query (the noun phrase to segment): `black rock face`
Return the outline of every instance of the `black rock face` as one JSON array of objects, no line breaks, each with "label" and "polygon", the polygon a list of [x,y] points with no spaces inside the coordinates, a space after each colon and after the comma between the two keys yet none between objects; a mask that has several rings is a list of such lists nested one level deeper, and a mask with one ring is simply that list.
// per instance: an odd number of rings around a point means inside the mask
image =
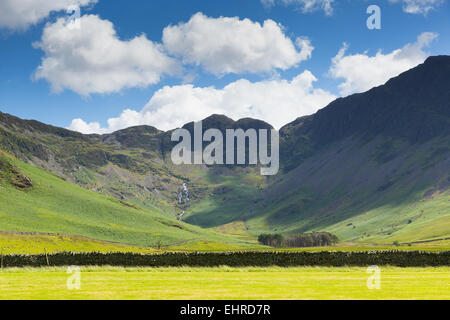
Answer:
[{"label": "black rock face", "polygon": [[372,89],[366,92],[338,99],[312,116],[298,119],[282,128],[280,132],[284,143],[280,148],[286,155],[285,159],[289,158],[288,153],[293,154],[295,164],[309,154],[313,148],[317,148],[351,136],[356,136],[369,140],[379,135],[395,138],[405,139],[412,143],[422,143],[439,136],[450,135],[450,56],[437,56],[428,58],[424,63],[390,80],[384,85]]}]

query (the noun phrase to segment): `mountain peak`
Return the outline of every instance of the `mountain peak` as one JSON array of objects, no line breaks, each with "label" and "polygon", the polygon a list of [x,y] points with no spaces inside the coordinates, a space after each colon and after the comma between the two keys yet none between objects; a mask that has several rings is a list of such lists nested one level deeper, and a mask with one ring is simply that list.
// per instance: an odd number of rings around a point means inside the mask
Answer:
[{"label": "mountain peak", "polygon": [[431,56],[426,59],[424,63],[425,64],[442,63],[449,63],[450,61],[450,55],[438,55],[436,56]]},{"label": "mountain peak", "polygon": [[[274,129],[271,125],[261,120],[250,118],[246,118],[240,119],[236,121],[224,115],[214,114],[202,120],[203,131],[214,128],[223,131],[227,129],[244,129],[242,130],[255,129],[257,130],[262,129]],[[193,128],[194,122],[191,122],[184,125],[183,128],[190,130],[194,129]]]},{"label": "mountain peak", "polygon": [[145,125],[139,125],[141,126],[136,126],[130,127],[120,130],[116,131],[112,133],[113,135],[116,134],[155,134],[163,132],[153,126]]},{"label": "mountain peak", "polygon": [[298,154],[293,161],[292,166],[296,165],[316,148],[351,137],[363,138],[366,142],[377,136],[381,136],[408,141],[410,143],[423,143],[436,137],[450,135],[450,56],[437,56],[429,58],[422,64],[391,79],[384,85],[372,89],[366,92],[353,95],[335,100],[326,107],[309,117],[300,118],[282,128],[280,132],[283,139],[288,143],[283,144],[282,152],[286,154]]},{"label": "mountain peak", "polygon": [[329,142],[353,135],[367,135],[374,136],[380,134],[407,139],[411,142],[423,141],[428,140],[436,136],[450,133],[450,129],[448,117],[450,117],[450,56],[437,56],[428,58],[424,63],[391,79],[384,85],[372,89],[364,93],[357,94],[336,100],[313,116],[312,129],[314,136],[322,143]]}]

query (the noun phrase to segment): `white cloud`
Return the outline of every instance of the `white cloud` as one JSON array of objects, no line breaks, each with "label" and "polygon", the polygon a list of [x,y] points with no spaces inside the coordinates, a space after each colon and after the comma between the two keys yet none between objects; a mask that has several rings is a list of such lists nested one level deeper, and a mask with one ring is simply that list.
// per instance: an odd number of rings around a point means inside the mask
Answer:
[{"label": "white cloud", "polygon": [[214,114],[225,114],[237,120],[246,117],[251,117],[264,120],[278,128],[300,116],[311,114],[333,101],[336,97],[329,92],[314,87],[314,82],[317,80],[310,71],[305,71],[290,81],[284,80],[272,80],[257,82],[253,82],[243,79],[231,83],[221,90],[213,87],[195,87],[191,85],[166,86],[156,92],[145,107],[139,112],[131,110],[125,110],[118,118],[108,119],[108,128],[101,128],[98,123],[87,123],[79,119],[74,120],[69,128],[73,130],[85,133],[101,133],[110,132],[136,125],[151,125],[163,130],[173,129],[191,121],[197,121]]},{"label": "white cloud", "polygon": [[38,23],[50,15],[51,12],[65,11],[74,6],[81,7],[96,3],[99,0],[0,0],[0,28],[6,28],[16,30],[25,30],[30,26]]},{"label": "white cloud", "polygon": [[404,12],[412,14],[421,14],[426,15],[429,11],[436,10],[440,5],[444,3],[444,0],[389,0],[390,2],[395,3],[402,2],[403,10]]},{"label": "white cloud", "polygon": [[332,61],[332,65],[329,72],[332,77],[338,79],[344,79],[345,81],[339,85],[341,95],[346,95],[357,92],[362,92],[383,84],[389,79],[422,63],[426,59],[427,54],[423,49],[428,46],[439,35],[429,32],[425,32],[420,35],[415,43],[409,44],[400,49],[395,50],[387,54],[383,54],[380,50],[375,56],[369,56],[366,52],[362,54],[345,55],[348,46],[345,44],[338,54]]},{"label": "white cloud", "polygon": [[326,15],[332,15],[333,11],[333,5],[334,0],[261,0],[262,4],[266,7],[270,7],[280,3],[284,5],[293,5],[301,9],[302,13],[308,13],[313,12],[319,10],[323,10]]},{"label": "white cloud", "polygon": [[83,120],[79,118],[77,119],[73,119],[69,128],[69,129],[87,134],[95,134],[93,133],[103,134],[108,132],[108,130],[101,128],[101,127],[100,123],[96,122],[87,123]]},{"label": "white cloud", "polygon": [[144,34],[127,41],[122,41],[118,37],[111,22],[101,19],[96,15],[86,15],[77,20],[78,28],[74,28],[62,18],[58,19],[55,23],[46,25],[40,42],[34,45],[45,52],[45,56],[35,74],[35,79],[46,79],[51,85],[53,91],[59,92],[66,88],[83,95],[88,95],[92,93],[106,93],[117,92],[124,88],[139,87],[145,87],[149,85],[158,83],[163,74],[174,74],[180,70],[178,63],[173,59],[166,56],[161,45],[151,42]]},{"label": "white cloud", "polygon": [[163,43],[168,52],[182,58],[184,63],[197,65],[214,74],[221,75],[228,73],[239,73],[248,72],[255,73],[272,71],[276,69],[286,70],[297,65],[302,61],[309,59],[314,48],[306,38],[298,38],[295,44],[284,34],[282,26],[272,20],[267,20],[262,24],[246,19],[241,20],[236,17],[209,18],[201,13],[197,13],[186,23],[166,27],[163,32]]}]

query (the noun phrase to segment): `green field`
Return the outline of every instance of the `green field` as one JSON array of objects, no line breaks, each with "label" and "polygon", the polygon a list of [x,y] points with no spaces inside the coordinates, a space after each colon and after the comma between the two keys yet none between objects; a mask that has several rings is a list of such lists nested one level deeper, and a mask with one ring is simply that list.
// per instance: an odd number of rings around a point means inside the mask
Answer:
[{"label": "green field", "polygon": [[37,254],[67,252],[81,253],[94,252],[108,253],[113,252],[150,253],[155,253],[179,251],[188,252],[196,251],[207,252],[240,251],[303,251],[308,252],[327,251],[331,252],[336,251],[388,251],[392,250],[413,251],[450,251],[450,245],[449,241],[433,242],[410,246],[396,246],[354,245],[345,243],[330,247],[316,247],[281,249],[276,249],[268,247],[263,247],[250,243],[245,245],[239,244],[194,240],[168,246],[161,247],[160,249],[137,246],[126,245],[92,239],[80,236],[39,234],[26,234],[8,233],[0,232],[0,249],[5,255],[14,254]]},{"label": "green field", "polygon": [[145,268],[89,267],[81,269],[81,289],[72,291],[67,289],[68,275],[65,268],[5,269],[0,272],[0,299],[153,299],[157,300],[172,299],[177,300],[202,299],[267,299],[271,300],[282,299],[444,299],[450,299],[450,267],[428,268],[397,268],[391,267],[381,268],[381,288],[369,290],[367,286],[368,275],[365,268],[324,268],[314,267],[292,268],[230,268],[226,267],[214,268]]},{"label": "green field", "polygon": [[66,252],[74,252],[78,253],[89,252],[103,252],[101,253],[115,252],[154,253],[158,251],[157,249],[126,245],[92,239],[80,236],[58,235],[36,234],[27,234],[5,233],[0,232],[0,249],[5,255],[12,254],[36,254]]},{"label": "green field", "polygon": [[0,249],[5,255],[12,254],[37,254],[67,252],[83,253],[92,252],[110,253],[113,252],[148,253],[157,253],[169,251],[234,251],[257,250],[268,250],[271,248],[264,248],[259,245],[250,243],[231,243],[208,241],[200,241],[196,239],[189,241],[185,241],[171,245],[162,246],[160,249],[140,246],[135,246],[92,239],[80,236],[44,234],[33,234],[11,233],[0,232]]}]

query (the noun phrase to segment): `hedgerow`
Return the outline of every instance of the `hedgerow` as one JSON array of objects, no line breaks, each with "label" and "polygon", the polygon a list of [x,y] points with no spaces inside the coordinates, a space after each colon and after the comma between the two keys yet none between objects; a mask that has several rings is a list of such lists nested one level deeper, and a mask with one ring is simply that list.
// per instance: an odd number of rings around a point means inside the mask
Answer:
[{"label": "hedgerow", "polygon": [[70,265],[85,266],[113,266],[136,267],[144,266],[149,267],[174,267],[185,266],[204,267],[227,266],[235,267],[256,266],[279,266],[283,267],[304,266],[354,266],[387,265],[405,267],[450,266],[450,251],[442,252],[396,251],[350,252],[274,252],[252,252],[202,253],[198,252],[188,253],[137,254],[133,253],[111,253],[107,254],[101,253],[60,253],[48,255],[7,255],[2,257],[2,267],[19,267],[66,266]]}]

